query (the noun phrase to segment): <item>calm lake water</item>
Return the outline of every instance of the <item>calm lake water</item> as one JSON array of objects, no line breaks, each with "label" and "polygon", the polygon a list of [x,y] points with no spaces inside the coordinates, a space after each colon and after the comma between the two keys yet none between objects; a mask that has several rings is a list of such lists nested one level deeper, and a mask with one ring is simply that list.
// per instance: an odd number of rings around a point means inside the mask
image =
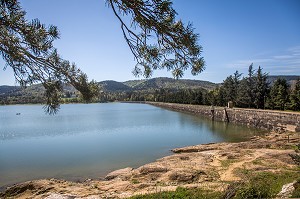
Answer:
[{"label": "calm lake water", "polygon": [[246,127],[217,122],[187,114],[175,112],[144,104],[110,103],[105,104],[78,104],[62,105],[58,114],[54,116],[46,115],[40,105],[24,105],[0,106],[0,187],[23,181],[42,178],[59,178],[71,180],[82,180],[88,178],[97,178],[105,176],[110,171],[126,167],[137,167],[155,160],[161,157],[171,154],[170,150],[173,148],[204,143],[228,141],[233,142],[244,140],[258,133],[254,130]]}]

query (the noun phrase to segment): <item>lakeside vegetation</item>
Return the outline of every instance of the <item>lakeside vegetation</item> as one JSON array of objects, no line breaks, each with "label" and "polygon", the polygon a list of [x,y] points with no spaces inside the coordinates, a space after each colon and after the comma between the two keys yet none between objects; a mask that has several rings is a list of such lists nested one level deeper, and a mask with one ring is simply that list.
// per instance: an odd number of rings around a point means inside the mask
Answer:
[{"label": "lakeside vegetation", "polygon": [[294,172],[273,173],[271,172],[262,172],[257,174],[251,175],[248,172],[247,177],[248,179],[242,182],[234,183],[231,184],[228,189],[225,193],[218,191],[212,191],[206,190],[199,188],[189,188],[178,187],[175,191],[163,192],[159,192],[151,194],[140,195],[131,197],[130,199],[154,199],[158,198],[163,199],[182,199],[186,198],[191,199],[216,199],[231,198],[235,199],[258,198],[276,198],[277,194],[281,191],[283,185],[288,183],[292,183],[296,179],[298,179],[294,186],[294,189],[291,194],[290,198],[300,198],[300,175]]},{"label": "lakeside vegetation", "polygon": [[[196,80],[189,80],[181,79],[177,80],[169,78],[157,78],[141,80],[135,80],[123,82],[109,81],[98,82],[100,90],[97,96],[93,98],[93,102],[133,101],[150,101],[176,103],[202,105],[227,106],[228,101],[232,101],[235,107],[248,108],[253,108],[279,110],[287,110],[300,111],[300,76],[270,76],[259,67],[256,71],[251,64],[247,77],[243,77],[238,71],[226,78],[221,84],[217,84],[206,81]],[[45,103],[46,98],[44,95],[45,89],[40,85],[32,85],[24,90],[19,87],[0,86],[0,104],[8,104]],[[60,103],[77,103],[84,102],[80,93],[73,86],[65,84],[63,87],[63,92],[60,92]]]}]

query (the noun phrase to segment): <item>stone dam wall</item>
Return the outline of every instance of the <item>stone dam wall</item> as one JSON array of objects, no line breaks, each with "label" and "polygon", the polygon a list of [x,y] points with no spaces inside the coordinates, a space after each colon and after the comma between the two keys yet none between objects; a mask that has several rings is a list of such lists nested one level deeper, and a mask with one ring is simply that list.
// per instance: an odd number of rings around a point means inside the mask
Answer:
[{"label": "stone dam wall", "polygon": [[229,122],[246,125],[252,127],[270,130],[272,131],[281,132],[287,131],[292,132],[300,132],[300,113],[294,112],[277,111],[269,110],[251,109],[233,108],[215,107],[199,105],[179,104],[171,103],[149,102],[145,102],[148,104],[160,107],[177,111],[192,113],[198,115],[209,117],[213,120]]}]

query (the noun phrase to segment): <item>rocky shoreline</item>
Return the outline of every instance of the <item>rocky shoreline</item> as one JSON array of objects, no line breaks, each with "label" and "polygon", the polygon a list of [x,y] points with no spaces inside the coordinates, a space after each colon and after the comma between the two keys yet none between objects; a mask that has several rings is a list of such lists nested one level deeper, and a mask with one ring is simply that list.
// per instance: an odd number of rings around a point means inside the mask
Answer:
[{"label": "rocky shoreline", "polygon": [[300,178],[299,167],[291,157],[296,154],[295,147],[300,141],[300,137],[299,133],[273,133],[260,137],[254,137],[249,141],[237,143],[216,143],[191,146],[172,150],[175,154],[159,159],[152,163],[144,165],[136,169],[130,168],[126,168],[109,173],[104,180],[89,180],[79,183],[55,179],[48,179],[36,180],[17,184],[8,188],[0,194],[0,198],[49,198],[90,198],[125,198],[136,195],[161,192],[162,191],[174,191],[177,187],[196,188],[202,188],[206,190],[220,191],[225,193],[233,182],[237,182],[245,180],[244,171],[252,173],[267,172],[277,173],[284,172],[291,172]]}]

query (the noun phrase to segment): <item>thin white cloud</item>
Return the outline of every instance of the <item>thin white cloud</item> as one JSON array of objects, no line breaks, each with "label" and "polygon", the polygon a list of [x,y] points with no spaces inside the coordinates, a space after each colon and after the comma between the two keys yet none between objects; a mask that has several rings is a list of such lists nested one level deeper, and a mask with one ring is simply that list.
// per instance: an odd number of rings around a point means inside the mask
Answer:
[{"label": "thin white cloud", "polygon": [[289,59],[293,58],[295,56],[291,55],[281,55],[277,56],[273,56],[274,59],[282,60]]},{"label": "thin white cloud", "polygon": [[258,63],[268,63],[273,61],[273,59],[250,59],[248,60],[239,60],[233,63],[227,65],[228,67],[233,68],[248,68],[251,63],[257,64]]},{"label": "thin white cloud", "polygon": [[280,69],[275,71],[277,72],[275,73],[280,74],[289,74],[293,75],[293,71],[295,70],[289,69]]},{"label": "thin white cloud", "polygon": [[300,46],[296,46],[286,49],[291,52],[296,52],[300,53]]},{"label": "thin white cloud", "polygon": [[246,60],[240,60],[234,61],[234,62],[227,65],[228,67],[233,68],[240,70],[247,69],[252,62],[255,66],[259,65],[263,67],[265,71],[270,73],[271,74],[300,75],[300,46],[295,46],[286,50],[279,54],[274,54],[264,55],[264,57],[255,58]]}]

